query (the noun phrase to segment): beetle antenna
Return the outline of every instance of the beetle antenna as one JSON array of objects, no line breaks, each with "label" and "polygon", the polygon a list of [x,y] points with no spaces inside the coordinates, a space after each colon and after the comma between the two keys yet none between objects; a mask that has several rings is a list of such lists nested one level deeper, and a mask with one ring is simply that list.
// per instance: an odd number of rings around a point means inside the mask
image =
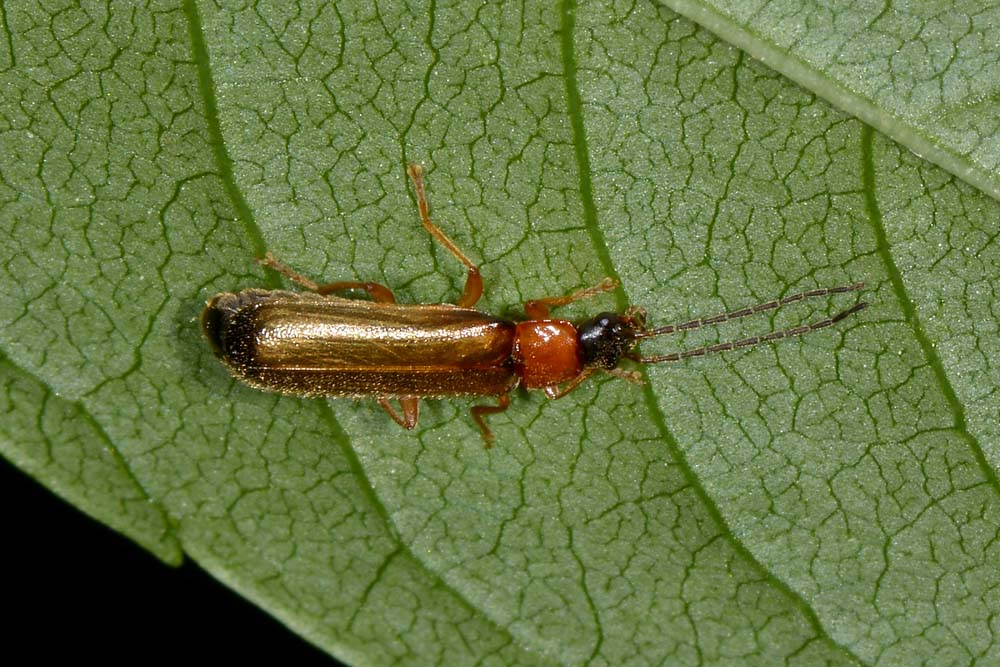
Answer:
[{"label": "beetle antenna", "polygon": [[768,334],[755,336],[735,341],[730,341],[708,346],[704,346],[679,352],[647,357],[642,357],[636,354],[629,354],[628,358],[640,363],[647,364],[678,361],[692,357],[703,356],[711,353],[728,351],[755,346],[764,343],[805,334],[833,325],[853,314],[867,307],[867,302],[859,302],[853,306],[831,317],[808,324],[777,331]]},{"label": "beetle antenna", "polygon": [[825,297],[830,295],[861,290],[865,287],[865,282],[857,282],[853,284],[829,288],[818,288],[791,295],[778,299],[733,311],[724,312],[711,317],[694,319],[689,321],[636,332],[634,337],[638,339],[647,338],[700,328],[707,325],[717,324],[741,318],[776,309],[783,306],[809,298]]}]

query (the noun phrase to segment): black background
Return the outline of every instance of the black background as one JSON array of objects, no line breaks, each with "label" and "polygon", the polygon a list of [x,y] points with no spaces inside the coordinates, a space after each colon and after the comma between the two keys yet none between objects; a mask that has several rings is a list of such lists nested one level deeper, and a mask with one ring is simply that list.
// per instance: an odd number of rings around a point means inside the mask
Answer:
[{"label": "black background", "polygon": [[98,659],[108,665],[174,661],[185,665],[193,659],[249,662],[276,659],[295,665],[340,665],[258,608],[235,594],[187,559],[181,568],[168,567],[138,546],[72,507],[0,458],[0,502],[3,579],[3,656],[30,656],[31,662]]}]

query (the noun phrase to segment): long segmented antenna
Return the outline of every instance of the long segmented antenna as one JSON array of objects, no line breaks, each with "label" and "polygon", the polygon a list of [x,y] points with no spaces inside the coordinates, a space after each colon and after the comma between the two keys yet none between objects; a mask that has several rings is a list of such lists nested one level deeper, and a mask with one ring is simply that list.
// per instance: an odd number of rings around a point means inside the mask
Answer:
[{"label": "long segmented antenna", "polygon": [[[810,323],[738,340],[725,342],[672,353],[645,357],[634,352],[626,356],[631,360],[646,364],[672,362],[713,353],[729,351],[805,334],[831,326],[867,307],[868,303],[861,302],[830,317]],[[636,332],[634,338],[639,339],[691,330],[776,309],[782,306],[809,298],[856,291],[865,287],[862,281],[850,285],[810,290],[734,311],[725,312],[708,318],[701,318],[682,323],[668,325],[648,330]]]},{"label": "long segmented antenna", "polygon": [[[724,312],[708,318],[700,318],[677,324],[672,324],[647,330],[636,332],[635,338],[640,339],[696,329],[704,326],[721,323],[776,309],[783,306],[809,298],[821,297],[860,290],[865,286],[865,282],[857,282],[852,284],[830,288],[819,288],[791,295],[775,300],[733,311]],[[861,309],[865,305],[861,306],[829,319],[838,321],[847,315]],[[799,334],[787,334],[783,336],[775,336],[776,339]]]},{"label": "long segmented antenna", "polygon": [[867,307],[868,303],[860,302],[850,308],[828,318],[815,322],[748,338],[690,349],[685,351],[647,357],[629,354],[628,358],[638,362],[647,364],[678,361],[692,357],[701,356],[711,353],[728,351],[752,346],[781,339],[806,334],[830,326]]}]

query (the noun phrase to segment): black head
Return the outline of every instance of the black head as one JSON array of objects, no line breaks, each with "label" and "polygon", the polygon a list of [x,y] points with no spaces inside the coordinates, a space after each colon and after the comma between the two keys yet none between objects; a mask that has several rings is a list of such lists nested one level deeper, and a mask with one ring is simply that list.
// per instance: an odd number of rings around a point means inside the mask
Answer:
[{"label": "black head", "polygon": [[633,346],[637,323],[634,317],[611,312],[604,312],[577,326],[578,338],[584,357],[584,363],[586,367],[606,369],[610,370],[616,367],[620,359]]}]

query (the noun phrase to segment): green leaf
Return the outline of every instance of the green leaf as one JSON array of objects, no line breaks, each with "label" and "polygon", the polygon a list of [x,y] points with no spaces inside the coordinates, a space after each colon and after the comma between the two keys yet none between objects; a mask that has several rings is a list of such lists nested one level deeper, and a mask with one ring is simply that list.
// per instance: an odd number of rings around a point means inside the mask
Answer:
[{"label": "green leaf", "polygon": [[1000,98],[996,35],[1000,6],[995,2],[886,3],[879,8],[863,3],[812,3],[752,0],[661,0],[666,6],[699,23],[736,46],[927,159],[1000,200],[1000,130],[994,110]]},{"label": "green leaf", "polygon": [[[4,455],[83,509],[172,563],[182,551],[315,644],[353,664],[970,664],[996,661],[997,567],[1000,354],[998,204],[969,171],[927,163],[828,103],[823,86],[807,91],[659,4],[384,6],[352,2],[252,6],[185,3],[153,10],[85,3],[59,9],[7,2],[0,37],[0,330]],[[373,401],[302,400],[257,392],[231,379],[201,339],[197,317],[213,292],[278,283],[252,262],[266,250],[316,279],[380,281],[406,303],[455,300],[465,273],[420,227],[404,170],[409,160],[425,164],[433,217],[484,271],[484,310],[517,317],[526,298],[567,293],[610,275],[622,280],[619,292],[563,309],[570,317],[641,303],[655,325],[711,314],[806,289],[865,280],[868,311],[805,337],[648,369],[644,387],[599,376],[559,402],[518,391],[508,412],[490,417],[498,445],[485,452],[464,400],[424,401],[417,430],[400,430]],[[646,344],[644,350],[676,350],[818,320],[854,302],[842,295]],[[983,148],[997,144],[987,104],[965,107]],[[984,152],[961,153],[995,178]],[[871,103],[896,120],[898,110],[876,96]],[[889,135],[903,141],[914,125],[901,122]]]},{"label": "green leaf", "polygon": [[168,563],[179,564],[182,558],[181,548],[163,508],[147,496],[99,425],[81,404],[61,399],[43,384],[5,360],[0,360],[0,413],[5,417],[0,423],[0,453],[52,490],[87,513],[126,535]]}]

